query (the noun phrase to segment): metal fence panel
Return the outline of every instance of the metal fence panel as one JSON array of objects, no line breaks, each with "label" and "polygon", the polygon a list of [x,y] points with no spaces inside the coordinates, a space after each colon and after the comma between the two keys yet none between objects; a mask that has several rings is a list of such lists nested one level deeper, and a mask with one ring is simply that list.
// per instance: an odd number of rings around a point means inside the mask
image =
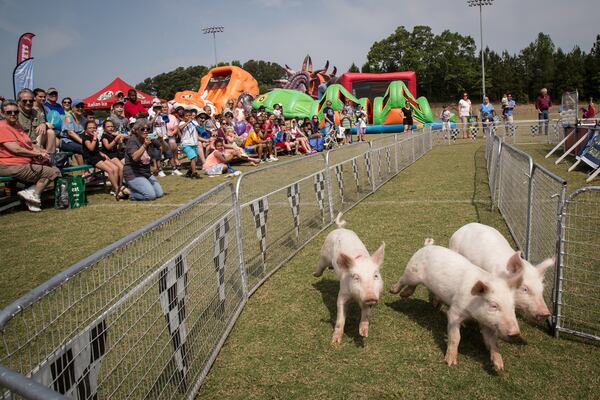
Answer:
[{"label": "metal fence panel", "polygon": [[382,138],[371,141],[371,151],[373,163],[372,166],[376,189],[378,188],[398,173],[397,166],[396,151],[396,143],[400,135],[395,134]]},{"label": "metal fence panel", "polygon": [[561,235],[560,244],[557,304],[558,311],[556,332],[564,332],[591,339],[600,340],[600,186],[581,188],[571,194],[566,200],[561,217]]},{"label": "metal fence panel", "polygon": [[[542,120],[518,121],[511,122],[505,121],[500,121],[491,125],[487,130],[491,133],[502,138],[505,143],[514,144],[555,144],[561,141],[563,129],[562,122],[558,119]],[[483,133],[485,129],[478,127],[478,132]]]},{"label": "metal fence panel", "polygon": [[231,327],[245,301],[235,218],[233,188],[229,182],[220,185],[181,208],[88,258],[11,306],[16,308],[3,310],[1,325],[2,350],[0,362],[44,385],[69,396],[79,393],[79,398],[180,398],[193,396],[222,343],[222,339]]},{"label": "metal fence panel", "polygon": [[[565,195],[566,189],[566,181],[540,166],[534,165],[531,188],[531,222],[528,260],[534,265],[556,254],[559,237],[558,219]],[[556,287],[555,273],[550,271],[545,275],[544,298],[552,314],[555,315],[554,295]]]},{"label": "metal fence panel", "polygon": [[529,189],[530,179],[533,167],[533,162],[530,156],[523,152],[509,145],[503,143],[500,154],[499,169],[498,202],[498,206],[519,248],[527,255],[527,250],[529,211]]}]

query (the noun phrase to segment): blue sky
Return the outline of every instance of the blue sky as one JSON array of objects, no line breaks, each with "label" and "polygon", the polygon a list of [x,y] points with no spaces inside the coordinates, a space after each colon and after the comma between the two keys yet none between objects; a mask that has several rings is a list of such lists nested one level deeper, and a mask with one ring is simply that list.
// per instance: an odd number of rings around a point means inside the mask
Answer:
[{"label": "blue sky", "polygon": [[[212,25],[225,25],[225,32],[217,35],[218,61],[262,59],[298,68],[306,54],[310,54],[317,69],[328,59],[343,72],[354,62],[360,66],[365,62],[367,53],[372,43],[387,36],[398,26],[430,25],[436,34],[446,29],[473,36],[479,44],[479,14],[477,9],[467,7],[465,0],[423,0],[419,1],[389,0],[370,1],[364,0],[286,0],[140,1],[0,0],[0,94],[12,98],[12,72],[15,66],[17,41],[22,32],[36,33],[33,44],[35,86],[46,88],[56,86],[62,96],[87,97],[118,76],[134,85],[146,78],[182,66],[214,64],[212,35],[203,35],[200,28]],[[495,50],[518,51],[534,40],[540,30],[550,34],[556,45],[569,51],[575,44],[588,52],[600,30],[597,23],[598,0],[496,0],[494,5],[484,9],[484,37],[486,45]]]}]

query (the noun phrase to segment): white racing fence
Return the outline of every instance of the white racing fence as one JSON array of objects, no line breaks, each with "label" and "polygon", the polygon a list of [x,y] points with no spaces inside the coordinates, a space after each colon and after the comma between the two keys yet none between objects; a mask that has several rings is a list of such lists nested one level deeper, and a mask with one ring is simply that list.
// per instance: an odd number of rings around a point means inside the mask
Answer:
[{"label": "white racing fence", "polygon": [[546,273],[545,284],[545,300],[552,313],[550,323],[556,335],[562,332],[600,341],[600,187],[587,187],[575,191],[566,198],[566,181],[534,162],[530,156],[506,143],[499,136],[491,135],[486,140],[486,156],[493,207],[496,203],[517,245],[524,253],[527,259],[534,265],[551,256],[557,257],[557,266],[553,274]]},{"label": "white racing fence", "polygon": [[270,276],[316,235],[331,225],[336,213],[350,209],[432,148],[432,132],[429,128],[406,135],[394,135],[276,164],[241,175],[235,187],[230,182],[223,183],[189,203],[76,264],[25,295],[0,312],[0,399],[12,399],[19,396],[30,399],[70,398],[83,399],[167,398],[172,399],[194,398],[248,298]]},{"label": "white racing fence", "polygon": [[466,132],[467,137],[488,137],[489,134],[500,137],[505,143],[514,144],[555,144],[559,142],[563,135],[564,126],[562,119],[536,120],[521,120],[509,121],[501,119],[486,124],[479,122],[471,123],[467,124],[457,123],[455,128],[450,130],[449,135],[445,135],[449,143],[454,138],[462,138]]}]

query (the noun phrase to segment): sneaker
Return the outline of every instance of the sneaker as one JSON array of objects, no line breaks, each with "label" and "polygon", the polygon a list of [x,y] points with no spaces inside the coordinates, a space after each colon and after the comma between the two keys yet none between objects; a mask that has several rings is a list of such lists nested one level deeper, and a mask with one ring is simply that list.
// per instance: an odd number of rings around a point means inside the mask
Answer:
[{"label": "sneaker", "polygon": [[26,189],[26,190],[19,191],[17,194],[20,198],[27,202],[30,202],[37,205],[41,205],[41,201],[40,196],[33,191],[34,190],[30,191]]},{"label": "sneaker", "polygon": [[34,202],[26,201],[26,204],[30,212],[40,212],[42,211],[39,205],[32,203]]},{"label": "sneaker", "polygon": [[238,176],[241,175],[241,171],[235,170],[237,171],[235,171],[230,175],[234,176]]},{"label": "sneaker", "polygon": [[200,177],[197,172],[193,172],[195,173],[191,173],[189,177],[192,179],[201,179],[201,175]]},{"label": "sneaker", "polygon": [[157,175],[160,177],[166,177],[166,175],[162,169],[158,171]]},{"label": "sneaker", "polygon": [[177,169],[173,169],[172,171],[172,175],[175,176],[181,176],[184,174],[182,173]]},{"label": "sneaker", "polygon": [[188,178],[192,176],[192,171],[190,170],[188,170],[185,175],[185,177],[189,177]]},{"label": "sneaker", "polygon": [[272,162],[273,160],[269,157],[270,158],[267,158],[263,161],[268,162]]},{"label": "sneaker", "polygon": [[276,156],[272,155],[271,154],[270,159],[273,161],[277,161],[279,160]]}]

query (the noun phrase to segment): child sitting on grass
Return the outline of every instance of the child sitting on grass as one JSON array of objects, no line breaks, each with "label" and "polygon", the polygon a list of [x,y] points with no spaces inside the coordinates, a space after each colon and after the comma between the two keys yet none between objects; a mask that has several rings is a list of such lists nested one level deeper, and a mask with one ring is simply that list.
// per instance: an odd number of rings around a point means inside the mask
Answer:
[{"label": "child sitting on grass", "polygon": [[214,141],[214,150],[207,156],[206,160],[203,165],[203,169],[206,175],[210,177],[218,176],[227,173],[231,173],[231,176],[236,176],[240,175],[240,171],[236,171],[228,164],[228,160],[225,154],[224,142],[222,138],[216,138]]}]

